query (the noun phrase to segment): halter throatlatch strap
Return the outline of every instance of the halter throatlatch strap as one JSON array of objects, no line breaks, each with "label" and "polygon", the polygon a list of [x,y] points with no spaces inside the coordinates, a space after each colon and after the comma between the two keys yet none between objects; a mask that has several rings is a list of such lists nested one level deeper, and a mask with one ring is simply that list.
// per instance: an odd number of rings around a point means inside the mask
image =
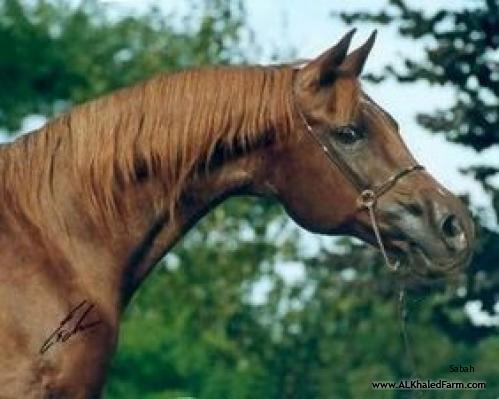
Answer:
[{"label": "halter throatlatch strap", "polygon": [[391,263],[382,240],[378,224],[376,218],[375,208],[378,198],[391,189],[397,182],[402,177],[414,171],[424,169],[423,165],[415,164],[402,169],[391,176],[381,184],[371,188],[363,189],[360,178],[342,158],[338,156],[334,156],[329,147],[323,141],[308,122],[300,109],[296,104],[296,108],[304,125],[311,136],[319,145],[331,163],[338,167],[340,170],[360,193],[357,199],[357,204],[359,209],[367,209],[372,227],[380,250],[384,259],[386,265],[389,270],[394,272],[398,270],[399,262]]}]

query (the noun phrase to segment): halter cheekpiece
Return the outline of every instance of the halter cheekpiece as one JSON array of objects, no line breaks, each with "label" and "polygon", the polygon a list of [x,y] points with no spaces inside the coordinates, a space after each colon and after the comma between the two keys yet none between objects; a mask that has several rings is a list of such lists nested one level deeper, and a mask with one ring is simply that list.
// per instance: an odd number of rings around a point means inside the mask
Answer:
[{"label": "halter cheekpiece", "polygon": [[414,171],[420,170],[424,170],[423,166],[419,164],[415,164],[402,169],[392,175],[382,183],[373,187],[364,187],[360,178],[344,160],[337,154],[333,154],[330,149],[308,122],[300,108],[297,105],[296,108],[307,130],[313,139],[317,142],[331,162],[340,169],[340,170],[350,181],[360,194],[357,198],[357,205],[360,210],[367,209],[369,214],[371,224],[380,250],[387,266],[392,271],[397,271],[399,266],[398,261],[392,264],[389,259],[384,245],[381,236],[376,218],[375,207],[378,199],[395,185],[398,180]]}]

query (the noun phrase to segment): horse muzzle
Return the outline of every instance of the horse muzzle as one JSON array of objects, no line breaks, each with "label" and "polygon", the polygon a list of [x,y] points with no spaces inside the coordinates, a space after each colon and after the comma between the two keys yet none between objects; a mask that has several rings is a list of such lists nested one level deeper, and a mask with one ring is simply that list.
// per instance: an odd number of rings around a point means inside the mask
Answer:
[{"label": "horse muzzle", "polygon": [[471,261],[475,238],[474,222],[468,210],[460,200],[439,185],[420,190],[408,199],[398,199],[385,205],[383,214],[391,227],[392,233],[395,237],[392,247],[396,248],[396,252],[403,253],[412,272],[425,277],[440,277],[463,269],[468,266]]}]

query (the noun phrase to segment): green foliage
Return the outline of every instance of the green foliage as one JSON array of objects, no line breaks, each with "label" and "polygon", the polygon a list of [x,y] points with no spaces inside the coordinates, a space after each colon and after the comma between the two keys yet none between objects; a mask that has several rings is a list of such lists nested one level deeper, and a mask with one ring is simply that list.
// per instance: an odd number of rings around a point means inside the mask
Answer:
[{"label": "green foliage", "polygon": [[46,1],[0,0],[0,75],[2,91],[9,94],[0,96],[0,126],[12,131],[18,130],[23,117],[33,113],[51,115],[66,109],[73,104],[82,102],[149,76],[158,71],[178,69],[192,64],[226,63],[231,59],[241,57],[236,43],[242,29],[240,1],[235,5],[228,1],[221,0],[192,4],[193,17],[183,19],[181,25],[175,15],[165,15],[156,8],[151,9],[143,15],[117,17],[110,12],[110,8],[95,0],[84,0],[76,7],[65,1]]},{"label": "green foliage", "polygon": [[[318,257],[304,258],[305,278],[290,285],[268,260],[276,257],[281,243],[267,231],[248,240],[243,239],[238,223],[252,220],[256,212],[274,222],[280,219],[278,210],[269,204],[252,201],[231,200],[201,223],[174,252],[175,256],[167,259],[141,289],[129,309],[122,331],[121,345],[112,367],[112,378],[108,387],[108,397],[151,397],[173,391],[197,398],[332,398],[405,398],[404,391],[372,391],[371,380],[396,380],[416,374],[423,378],[442,379],[483,380],[495,385],[498,369],[492,364],[497,355],[489,353],[498,342],[494,337],[477,346],[452,341],[433,323],[434,309],[455,296],[452,289],[440,290],[430,297],[423,291],[412,291],[407,305],[408,317],[409,345],[415,360],[414,369],[400,335],[397,282],[382,267],[382,259],[372,250],[345,243],[341,255],[323,249]],[[258,281],[263,274],[272,283],[267,302],[255,303],[248,294],[248,281]],[[481,398],[478,392],[449,391],[444,392],[428,392],[425,398]],[[478,371],[472,375],[455,375],[449,371],[449,364],[474,364]],[[223,237],[222,230],[238,243],[210,238]],[[352,278],[353,270],[372,265]]]},{"label": "green foliage", "polygon": [[[468,379],[488,381],[488,391],[428,391],[423,398],[481,398],[499,390],[499,342],[489,329],[482,331],[467,323],[461,306],[473,295],[483,299],[486,288],[491,299],[498,288],[469,274],[467,296],[457,298],[452,287],[429,294],[427,290],[411,290],[407,303],[409,343],[416,367],[412,366],[400,335],[397,281],[385,271],[378,253],[344,239],[332,249],[324,247],[311,259],[300,252],[298,230],[289,223],[275,203],[253,199],[232,199],[208,215],[158,266],[133,299],[124,317],[117,354],[112,362],[105,398],[175,399],[192,397],[202,399],[408,398],[404,391],[372,391],[370,380],[393,380],[416,374],[424,378]],[[0,76],[5,95],[0,97],[0,126],[15,132],[24,117],[32,113],[51,115],[75,104],[146,77],[160,70],[173,70],[190,65],[239,61],[256,48],[242,49],[241,44],[251,40],[241,1],[217,0],[189,2],[191,16],[167,15],[154,8],[141,15],[117,15],[97,1],[83,1],[76,7],[65,1],[0,0]],[[496,233],[483,234],[473,270],[494,273],[499,245]],[[292,260],[303,265],[303,276],[290,283],[281,265]],[[474,364],[478,371],[470,376],[449,374],[449,364]],[[494,171],[479,169],[473,171],[486,179]],[[396,16],[384,15],[384,22],[396,21]],[[482,64],[486,62],[486,54],[476,54]],[[410,13],[401,1],[391,2]],[[407,73],[420,73],[420,68],[409,68]],[[470,113],[465,113],[465,123],[470,123]]]}]

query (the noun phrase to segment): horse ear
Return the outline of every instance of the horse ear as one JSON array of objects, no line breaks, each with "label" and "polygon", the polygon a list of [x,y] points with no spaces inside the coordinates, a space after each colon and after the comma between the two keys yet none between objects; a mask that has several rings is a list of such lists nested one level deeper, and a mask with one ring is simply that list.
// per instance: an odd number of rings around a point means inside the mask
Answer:
[{"label": "horse ear", "polygon": [[341,71],[358,76],[360,75],[362,71],[368,56],[374,44],[377,32],[378,31],[374,30],[366,42],[360,47],[355,50],[346,57],[339,68]]},{"label": "horse ear", "polygon": [[344,61],[352,38],[356,30],[357,29],[352,29],[335,45],[322,54],[317,58],[311,61],[303,68],[299,72],[301,83],[305,86],[321,86],[332,82],[335,78],[337,69]]}]

